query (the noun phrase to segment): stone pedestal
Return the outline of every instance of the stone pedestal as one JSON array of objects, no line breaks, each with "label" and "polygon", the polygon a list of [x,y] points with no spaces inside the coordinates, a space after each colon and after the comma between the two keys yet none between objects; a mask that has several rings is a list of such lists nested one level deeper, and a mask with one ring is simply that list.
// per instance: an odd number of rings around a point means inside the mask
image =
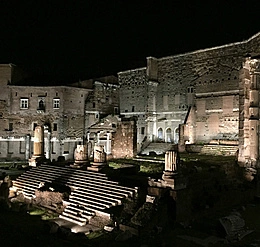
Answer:
[{"label": "stone pedestal", "polygon": [[74,159],[75,161],[71,167],[76,168],[81,168],[88,165],[88,160],[87,149],[87,145],[77,145],[77,146],[74,152]]},{"label": "stone pedestal", "polygon": [[32,166],[37,166],[37,161],[42,160],[45,158],[44,155],[44,131],[43,126],[36,126],[34,133],[34,142],[33,151],[33,155],[29,161],[29,165]]},{"label": "stone pedestal", "polygon": [[176,151],[171,150],[166,152],[165,157],[165,168],[161,179],[155,180],[157,179],[149,179],[148,181],[148,185],[152,187],[165,188],[169,188],[173,190],[182,189],[186,187],[185,179],[181,176],[177,172],[179,168],[179,156],[177,151]]},{"label": "stone pedestal", "polygon": [[106,157],[106,153],[104,151],[104,147],[101,145],[96,145],[94,148],[94,162],[91,163],[91,167],[89,167],[86,169],[93,171],[99,171],[106,167],[108,167]]}]

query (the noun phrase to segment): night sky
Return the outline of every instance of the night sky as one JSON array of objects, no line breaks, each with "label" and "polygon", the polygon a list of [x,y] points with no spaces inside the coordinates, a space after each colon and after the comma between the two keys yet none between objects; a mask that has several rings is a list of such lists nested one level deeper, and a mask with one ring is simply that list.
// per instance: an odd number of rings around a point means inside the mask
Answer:
[{"label": "night sky", "polygon": [[205,5],[204,1],[169,1],[163,0],[159,1],[101,0],[73,0],[69,1],[49,0],[2,1],[0,3],[0,63],[13,63],[35,76],[47,76],[53,79],[80,80],[112,74],[129,69],[145,66],[147,56],[162,57],[245,40],[260,31],[260,10],[258,1],[223,1],[213,0]]}]

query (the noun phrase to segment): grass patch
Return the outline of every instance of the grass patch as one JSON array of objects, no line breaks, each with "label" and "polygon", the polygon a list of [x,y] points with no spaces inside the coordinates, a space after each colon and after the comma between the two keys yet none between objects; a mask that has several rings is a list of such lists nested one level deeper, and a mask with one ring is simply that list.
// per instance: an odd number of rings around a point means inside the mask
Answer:
[{"label": "grass patch", "polygon": [[162,173],[164,169],[164,164],[158,163],[149,163],[147,162],[143,163],[139,162],[140,168],[140,173],[143,173],[149,175],[155,174]]},{"label": "grass patch", "polygon": [[112,169],[117,169],[121,168],[121,164],[119,164],[115,162],[109,162],[109,167],[114,168]]},{"label": "grass patch", "polygon": [[92,232],[87,235],[88,239],[94,239],[99,237],[103,235],[103,232],[99,231],[95,231],[97,232]]},{"label": "grass patch", "polygon": [[32,209],[29,213],[31,215],[43,215],[47,212],[45,210],[37,208]]}]

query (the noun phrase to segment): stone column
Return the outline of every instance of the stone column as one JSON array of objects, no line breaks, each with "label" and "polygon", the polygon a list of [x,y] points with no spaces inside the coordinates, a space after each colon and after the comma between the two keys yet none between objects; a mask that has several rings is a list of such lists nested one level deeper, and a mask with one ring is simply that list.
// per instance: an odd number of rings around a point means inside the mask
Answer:
[{"label": "stone column", "polygon": [[29,165],[32,166],[37,166],[37,159],[43,159],[44,157],[44,131],[43,126],[36,126],[34,133],[34,138],[33,151],[33,155],[31,159],[29,159]]},{"label": "stone column", "polygon": [[110,141],[111,134],[109,131],[107,134],[107,141],[106,146],[107,154],[111,154],[111,139]]},{"label": "stone column", "polygon": [[50,157],[51,153],[51,134],[48,130],[47,134],[46,147],[45,146],[46,155],[47,160],[48,159],[52,158]]},{"label": "stone column", "polygon": [[99,171],[104,168],[107,167],[106,153],[104,151],[104,147],[101,145],[95,145],[94,148],[94,161],[91,165],[91,167],[86,168],[89,170],[95,171]]},{"label": "stone column", "polygon": [[167,151],[165,155],[165,167],[162,178],[165,182],[170,184],[174,184],[174,178],[177,174],[177,172],[179,164],[179,156],[177,151],[175,151],[169,150],[171,151]]},{"label": "stone column", "polygon": [[100,133],[98,131],[97,136],[97,144],[99,144],[100,138]]},{"label": "stone column", "polygon": [[76,168],[80,168],[87,165],[88,163],[88,157],[87,152],[88,154],[88,149],[87,145],[77,145],[77,146],[74,152],[74,157],[75,161],[73,165],[71,165],[71,167]]},{"label": "stone column", "polygon": [[41,157],[44,156],[44,131],[42,126],[38,126],[35,128],[34,137],[34,152],[33,156]]},{"label": "stone column", "polygon": [[30,156],[30,149],[31,145],[30,144],[31,140],[31,136],[28,134],[27,136],[26,134],[25,143],[25,159],[28,160],[29,160]]}]

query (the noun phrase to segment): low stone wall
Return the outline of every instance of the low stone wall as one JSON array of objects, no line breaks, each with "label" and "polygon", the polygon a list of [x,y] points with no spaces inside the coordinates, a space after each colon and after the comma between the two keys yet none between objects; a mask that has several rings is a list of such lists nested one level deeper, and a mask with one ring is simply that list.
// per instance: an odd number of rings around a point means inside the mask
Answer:
[{"label": "low stone wall", "polygon": [[228,144],[230,145],[216,144],[211,144],[201,145],[189,144],[191,145],[186,145],[186,151],[190,153],[198,153],[212,155],[218,155],[231,156],[235,156],[237,155],[238,145],[233,144],[235,145]]}]

